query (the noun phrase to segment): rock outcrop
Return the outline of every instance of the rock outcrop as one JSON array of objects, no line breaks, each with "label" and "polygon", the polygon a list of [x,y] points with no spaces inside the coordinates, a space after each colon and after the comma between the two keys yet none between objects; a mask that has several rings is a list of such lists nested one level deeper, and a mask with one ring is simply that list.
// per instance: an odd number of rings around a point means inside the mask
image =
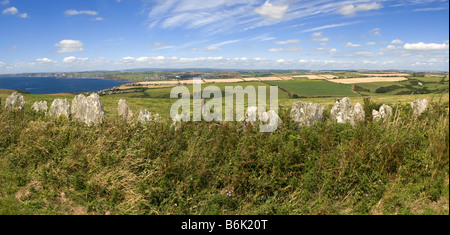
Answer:
[{"label": "rock outcrop", "polygon": [[23,95],[19,93],[15,92],[13,92],[6,100],[5,104],[5,108],[8,109],[15,111],[23,110],[25,107],[25,101]]},{"label": "rock outcrop", "polygon": [[117,107],[118,112],[118,116],[123,120],[127,122],[132,122],[134,118],[133,112],[132,111],[128,105],[127,101],[122,99],[120,99],[118,103],[118,109]]},{"label": "rock outcrop", "polygon": [[413,111],[413,115],[418,116],[424,112],[428,107],[428,100],[426,99],[421,99],[423,100],[418,100],[411,102],[411,107]]},{"label": "rock outcrop", "polygon": [[105,113],[103,107],[99,94],[94,93],[87,97],[82,94],[78,95],[73,99],[72,104],[71,113],[73,119],[83,122],[88,125],[96,125],[102,123],[105,117]]},{"label": "rock outcrop", "polygon": [[40,112],[47,113],[48,109],[48,105],[46,101],[36,101],[31,108],[34,112]]},{"label": "rock outcrop", "polygon": [[331,120],[336,122],[339,123],[345,123],[350,122],[353,127],[357,122],[364,121],[365,117],[365,113],[363,108],[361,104],[358,103],[353,107],[349,98],[347,97],[346,97],[342,99],[338,99],[331,110],[330,115]]},{"label": "rock outcrop", "polygon": [[260,131],[263,132],[272,132],[278,129],[283,127],[283,123],[276,112],[274,110],[270,110],[267,112],[263,112],[258,115],[258,111],[256,106],[250,106],[245,113],[245,117],[244,118],[240,120],[244,125],[248,125],[249,124],[253,126],[256,126],[259,122]]},{"label": "rock outcrop", "polygon": [[383,104],[379,109],[379,111],[375,110],[372,111],[373,122],[374,121],[388,120],[391,117],[393,113],[392,108],[388,105]]},{"label": "rock outcrop", "polygon": [[272,132],[278,129],[284,128],[283,127],[283,122],[279,117],[276,111],[272,110],[267,111],[269,112],[265,112],[261,113],[259,120],[260,120],[260,132]]},{"label": "rock outcrop", "polygon": [[311,126],[318,122],[322,121],[324,116],[325,106],[313,103],[306,103],[299,101],[293,104],[290,114],[291,119],[295,122],[298,127],[309,126]]},{"label": "rock outcrop", "polygon": [[49,116],[57,118],[58,117],[62,115],[65,115],[65,117],[69,118],[70,114],[70,105],[68,100],[66,99],[55,99],[50,107],[48,114]]},{"label": "rock outcrop", "polygon": [[159,114],[154,114],[145,109],[141,110],[139,110],[138,117],[138,121],[143,124],[152,121],[158,121],[159,119]]}]

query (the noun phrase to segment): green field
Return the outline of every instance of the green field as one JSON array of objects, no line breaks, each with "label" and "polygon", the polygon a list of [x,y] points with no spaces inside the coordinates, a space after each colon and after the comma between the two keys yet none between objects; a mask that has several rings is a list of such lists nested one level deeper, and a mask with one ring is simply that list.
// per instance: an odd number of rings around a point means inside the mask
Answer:
[{"label": "green field", "polygon": [[[449,84],[448,80],[443,80],[442,78],[428,77],[409,77],[407,81],[393,82],[386,82],[364,83],[355,84],[355,90],[362,95],[396,95],[419,94],[443,94],[448,93],[449,89]],[[418,84],[422,82],[422,85]]]},{"label": "green field", "polygon": [[273,85],[283,88],[292,94],[293,98],[298,97],[317,97],[336,96],[334,97],[343,96],[353,96],[357,95],[351,91],[351,85],[339,84],[322,80],[296,80],[292,81],[271,81],[266,83]]}]

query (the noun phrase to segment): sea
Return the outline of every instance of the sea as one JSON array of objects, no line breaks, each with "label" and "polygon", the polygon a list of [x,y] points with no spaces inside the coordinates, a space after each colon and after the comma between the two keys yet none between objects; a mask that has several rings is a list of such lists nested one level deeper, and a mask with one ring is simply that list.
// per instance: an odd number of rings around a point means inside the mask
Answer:
[{"label": "sea", "polygon": [[65,79],[54,77],[0,77],[0,89],[4,89],[19,90],[33,94],[44,94],[67,93],[98,92],[98,91],[111,88],[127,83],[123,81],[108,80],[88,78],[69,78],[71,79],[63,78]]}]

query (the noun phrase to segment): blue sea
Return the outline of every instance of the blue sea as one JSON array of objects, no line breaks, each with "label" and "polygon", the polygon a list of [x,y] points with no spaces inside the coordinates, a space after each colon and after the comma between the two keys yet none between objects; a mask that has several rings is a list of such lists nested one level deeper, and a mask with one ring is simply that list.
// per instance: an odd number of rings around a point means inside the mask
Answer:
[{"label": "blue sea", "polygon": [[94,92],[115,87],[125,83],[127,82],[97,79],[86,79],[88,78],[78,79],[74,78],[68,79],[61,79],[54,77],[0,77],[0,89],[21,90],[33,94],[43,94],[66,93]]}]

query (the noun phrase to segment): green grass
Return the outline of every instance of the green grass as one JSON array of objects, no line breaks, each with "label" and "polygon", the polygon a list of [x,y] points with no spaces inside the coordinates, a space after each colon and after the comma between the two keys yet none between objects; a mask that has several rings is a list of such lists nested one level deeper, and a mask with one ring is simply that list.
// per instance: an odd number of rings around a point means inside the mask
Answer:
[{"label": "green grass", "polygon": [[[414,77],[410,77],[408,81],[392,82],[386,82],[364,83],[354,84],[360,88],[361,88],[361,91],[358,91],[359,94],[367,96],[388,95],[394,95],[417,94],[430,94],[435,93],[437,94],[448,93],[448,82],[440,83],[442,79],[430,78]],[[422,86],[418,84],[421,82]],[[365,88],[368,91],[364,91]]]},{"label": "green grass", "polygon": [[[8,112],[0,107],[0,203],[0,214],[150,214],[154,215],[177,214],[189,215],[194,214],[357,214],[448,214],[449,189],[449,119],[447,102],[432,102],[428,111],[416,118],[410,116],[411,110],[408,104],[395,106],[393,119],[388,122],[375,123],[369,122],[359,124],[353,129],[350,124],[334,124],[328,119],[314,127],[296,128],[289,116],[289,107],[281,108],[280,115],[285,127],[273,133],[261,133],[254,127],[232,122],[218,123],[192,122],[184,123],[176,129],[165,119],[158,123],[129,125],[114,118],[108,118],[99,126],[89,127],[63,118],[54,119],[26,110],[22,112]],[[224,191],[233,189],[233,194],[229,197]]]},{"label": "green grass", "polygon": [[309,97],[332,96],[353,96],[357,95],[351,91],[351,85],[333,83],[328,81],[318,80],[296,80],[292,81],[271,81],[266,83],[273,85],[278,86],[285,89],[291,93],[296,95],[299,97]]}]

